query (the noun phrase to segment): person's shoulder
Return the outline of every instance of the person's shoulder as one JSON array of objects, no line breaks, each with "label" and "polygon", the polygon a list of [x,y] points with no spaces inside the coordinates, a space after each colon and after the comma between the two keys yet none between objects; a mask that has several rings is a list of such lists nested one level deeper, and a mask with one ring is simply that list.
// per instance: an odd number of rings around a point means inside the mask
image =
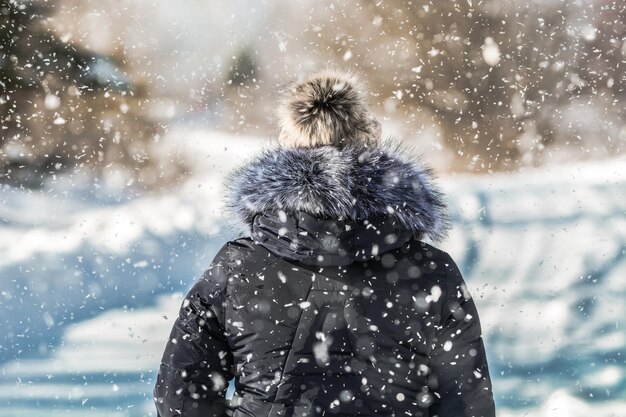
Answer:
[{"label": "person's shoulder", "polygon": [[457,287],[462,284],[463,279],[456,263],[448,251],[436,246],[431,243],[414,238],[408,242],[408,252],[407,254],[415,266],[419,267],[420,273],[417,279],[428,281],[442,289],[453,288]]},{"label": "person's shoulder", "polygon": [[231,276],[236,273],[239,266],[243,264],[247,253],[253,253],[255,245],[252,239],[243,237],[227,241],[221,245],[215,254],[211,262],[203,271],[199,279],[194,283],[191,293],[202,294],[205,296],[215,296],[224,291]]},{"label": "person's shoulder", "polygon": [[454,298],[458,298],[462,297],[469,300],[470,296],[464,278],[459,266],[451,254],[447,251],[424,242],[420,242],[420,248],[425,254],[427,261],[426,268],[431,271],[441,287],[446,289],[450,297]]},{"label": "person's shoulder", "polygon": [[412,254],[413,259],[417,261],[422,261],[428,265],[432,269],[438,269],[441,267],[445,267],[445,263],[449,263],[452,259],[449,253],[442,249],[437,247],[432,244],[425,241],[414,238],[407,243],[408,247]]},{"label": "person's shoulder", "polygon": [[274,257],[271,253],[261,245],[255,242],[251,237],[247,236],[248,237],[241,237],[227,241],[223,245],[217,252],[214,262],[220,261],[228,264],[230,269],[233,270],[250,264],[251,261],[255,261],[269,257]]},{"label": "person's shoulder", "polygon": [[223,252],[231,259],[240,260],[240,261],[262,249],[260,245],[254,242],[252,238],[248,236],[249,237],[241,237],[227,241],[222,247],[219,252]]},{"label": "person's shoulder", "polygon": [[227,246],[233,250],[252,250],[256,249],[257,245],[252,239],[251,237],[247,236],[245,237],[240,237],[226,242],[225,246]]},{"label": "person's shoulder", "polygon": [[228,261],[235,254],[241,252],[252,251],[256,249],[256,245],[250,237],[242,237],[230,240],[223,243],[216,253],[213,260],[213,264],[223,261]]}]

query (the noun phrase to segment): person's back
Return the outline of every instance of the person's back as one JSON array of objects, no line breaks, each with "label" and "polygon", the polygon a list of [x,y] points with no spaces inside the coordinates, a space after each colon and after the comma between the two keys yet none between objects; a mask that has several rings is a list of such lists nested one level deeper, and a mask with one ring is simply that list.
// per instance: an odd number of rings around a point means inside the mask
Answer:
[{"label": "person's back", "polygon": [[[266,150],[228,176],[228,207],[245,236],[226,243],[186,297],[167,344],[154,391],[159,416],[233,416],[237,417],[366,416],[480,417],[496,415],[477,311],[457,266],[448,253],[421,240],[442,241],[451,226],[444,197],[434,183],[432,171],[397,141],[380,141],[380,126],[367,109],[359,84],[351,75],[323,72],[291,87],[281,105],[281,145]],[[223,398],[229,379],[236,378],[233,401]]]}]

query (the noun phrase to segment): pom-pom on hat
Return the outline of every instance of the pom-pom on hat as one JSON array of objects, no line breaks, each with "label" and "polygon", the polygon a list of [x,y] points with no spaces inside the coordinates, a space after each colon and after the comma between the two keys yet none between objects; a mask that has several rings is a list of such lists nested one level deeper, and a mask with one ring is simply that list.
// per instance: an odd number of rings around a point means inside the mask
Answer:
[{"label": "pom-pom on hat", "polygon": [[378,141],[381,136],[381,126],[369,109],[366,102],[366,95],[363,85],[357,77],[349,72],[333,70],[322,70],[311,75],[303,81],[294,83],[287,88],[279,104],[278,113],[280,128],[279,138],[282,143],[297,147],[316,147],[325,145],[342,146],[355,141],[364,142]]}]

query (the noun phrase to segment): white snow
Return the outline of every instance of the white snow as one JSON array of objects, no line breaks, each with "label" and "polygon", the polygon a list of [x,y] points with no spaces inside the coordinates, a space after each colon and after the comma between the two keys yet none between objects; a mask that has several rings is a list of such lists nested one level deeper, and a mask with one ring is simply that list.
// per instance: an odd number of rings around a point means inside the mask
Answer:
[{"label": "white snow", "polygon": [[490,66],[494,66],[498,64],[500,60],[501,53],[498,45],[492,37],[486,37],[482,49],[482,53],[484,61]]}]

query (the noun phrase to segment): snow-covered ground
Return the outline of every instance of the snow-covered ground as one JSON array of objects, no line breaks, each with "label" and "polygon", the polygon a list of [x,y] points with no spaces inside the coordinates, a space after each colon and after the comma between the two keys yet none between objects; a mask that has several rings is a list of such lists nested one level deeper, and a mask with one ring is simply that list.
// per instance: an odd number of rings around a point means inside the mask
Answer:
[{"label": "snow-covered ground", "polygon": [[[154,416],[151,393],[162,350],[184,292],[200,275],[224,241],[233,237],[233,231],[222,227],[221,186],[223,175],[259,148],[260,140],[199,131],[173,132],[195,169],[188,182],[162,195],[131,198],[83,183],[73,184],[61,178],[42,191],[0,190],[0,347],[0,415]],[[440,181],[449,196],[455,222],[454,231],[444,246],[458,261],[480,310],[500,416],[604,416],[626,417],[626,159],[539,169],[513,175],[440,177]]]}]

